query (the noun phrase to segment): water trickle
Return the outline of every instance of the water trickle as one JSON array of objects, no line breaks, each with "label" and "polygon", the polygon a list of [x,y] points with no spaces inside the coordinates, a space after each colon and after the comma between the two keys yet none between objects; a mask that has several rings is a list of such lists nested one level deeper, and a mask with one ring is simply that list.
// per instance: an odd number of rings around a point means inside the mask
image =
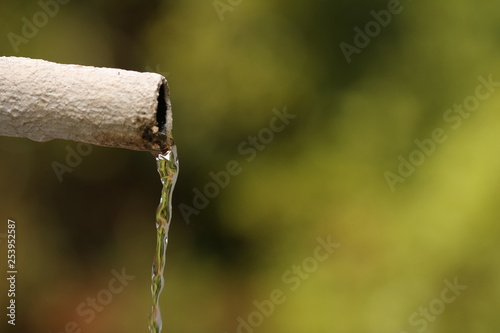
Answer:
[{"label": "water trickle", "polygon": [[164,272],[166,256],[166,250],[168,242],[168,234],[171,218],[171,199],[173,190],[177,177],[179,167],[176,148],[174,145],[171,150],[156,156],[157,164],[157,168],[163,185],[160,202],[156,214],[157,242],[156,250],[154,256],[152,270],[152,283],[151,288],[153,299],[153,304],[151,314],[149,320],[149,331],[152,333],[160,333],[162,329],[162,321],[159,302],[159,297],[163,288],[164,282]]}]

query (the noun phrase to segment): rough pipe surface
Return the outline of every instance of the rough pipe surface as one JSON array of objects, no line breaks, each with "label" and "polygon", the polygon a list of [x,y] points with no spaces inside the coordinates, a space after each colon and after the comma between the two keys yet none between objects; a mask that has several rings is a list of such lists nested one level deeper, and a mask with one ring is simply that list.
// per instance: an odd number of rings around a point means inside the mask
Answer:
[{"label": "rough pipe surface", "polygon": [[173,145],[172,134],[172,114],[167,81],[162,75],[154,73],[145,73],[109,68],[99,68],[87,66],[58,64],[42,60],[14,57],[0,57],[0,136],[23,137],[38,141],[61,139],[77,141],[104,146],[156,152],[164,151]]}]

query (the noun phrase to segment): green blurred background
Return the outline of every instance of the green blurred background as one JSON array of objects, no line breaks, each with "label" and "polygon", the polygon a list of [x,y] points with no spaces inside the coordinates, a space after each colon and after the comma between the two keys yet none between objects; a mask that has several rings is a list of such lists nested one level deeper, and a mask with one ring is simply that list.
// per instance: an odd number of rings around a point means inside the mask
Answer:
[{"label": "green blurred background", "polygon": [[[492,332],[500,330],[498,310],[500,303],[499,209],[495,203],[500,193],[499,92],[493,92],[454,130],[443,117],[446,111],[475,93],[479,75],[500,80],[500,4],[490,1],[401,1],[402,10],[347,63],[339,44],[354,44],[355,29],[375,20],[370,11],[386,10],[389,1],[305,1],[221,0],[226,7],[222,21],[212,1],[134,0],[76,1],[60,4],[58,13],[16,52],[6,36],[12,32],[20,35],[24,22],[42,9],[35,0],[2,2],[0,43],[1,55],[40,58],[57,62],[161,72],[169,80],[174,116],[174,130],[181,166],[173,201],[174,219],[170,232],[165,286],[161,300],[165,332],[263,333],[270,332],[409,332]],[[8,217],[17,221],[17,326],[7,325],[4,312],[7,305],[5,277],[1,279],[1,332],[64,332],[66,323],[74,320],[83,332],[147,332],[147,317],[151,307],[150,274],[155,242],[155,210],[159,200],[160,184],[152,154],[98,147],[59,182],[52,168],[53,161],[64,163],[68,147],[75,149],[77,143],[60,141],[40,143],[18,138],[0,138],[0,233],[6,233]],[[211,180],[210,173],[224,170],[231,159],[239,162],[243,170],[203,209],[184,220],[178,205],[193,205],[194,189],[202,190]],[[387,171],[397,174],[401,156],[406,159],[418,149],[414,141],[428,139],[435,128],[445,129],[447,140],[435,148],[405,181],[390,187],[384,175]],[[88,324],[74,310],[108,285],[114,269],[136,277]],[[237,148],[269,125],[274,110],[285,108],[296,117],[249,163]],[[282,275],[314,254],[318,237],[341,244],[326,260],[317,263],[294,291]],[[253,328],[242,328],[238,318],[248,319],[256,309],[254,302],[268,300],[273,289],[283,290],[286,300]],[[439,307],[442,290],[456,279],[468,288],[444,309]],[[414,314],[431,305],[438,314],[430,319]],[[2,238],[0,268],[5,273],[6,241]]]}]

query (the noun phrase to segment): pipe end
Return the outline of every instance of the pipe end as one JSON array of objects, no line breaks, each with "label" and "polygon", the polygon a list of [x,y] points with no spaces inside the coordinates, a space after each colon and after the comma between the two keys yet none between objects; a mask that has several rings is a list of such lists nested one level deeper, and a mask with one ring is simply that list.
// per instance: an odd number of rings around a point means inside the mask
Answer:
[{"label": "pipe end", "polygon": [[161,77],[161,81],[158,86],[157,95],[157,100],[155,114],[155,123],[153,127],[146,127],[143,131],[143,139],[151,145],[151,150],[154,152],[164,153],[169,150],[174,146],[174,142],[172,134],[172,110],[169,93],[169,89],[167,81],[162,75]]}]

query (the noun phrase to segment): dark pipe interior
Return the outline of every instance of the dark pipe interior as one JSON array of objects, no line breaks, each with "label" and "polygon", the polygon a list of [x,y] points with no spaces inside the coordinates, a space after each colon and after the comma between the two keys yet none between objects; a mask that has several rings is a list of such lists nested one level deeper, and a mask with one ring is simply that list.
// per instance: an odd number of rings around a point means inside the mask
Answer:
[{"label": "dark pipe interior", "polygon": [[165,98],[165,87],[163,83],[160,87],[158,97],[158,103],[156,116],[156,120],[159,128],[159,132],[165,134],[166,132],[166,120],[167,106]]}]

